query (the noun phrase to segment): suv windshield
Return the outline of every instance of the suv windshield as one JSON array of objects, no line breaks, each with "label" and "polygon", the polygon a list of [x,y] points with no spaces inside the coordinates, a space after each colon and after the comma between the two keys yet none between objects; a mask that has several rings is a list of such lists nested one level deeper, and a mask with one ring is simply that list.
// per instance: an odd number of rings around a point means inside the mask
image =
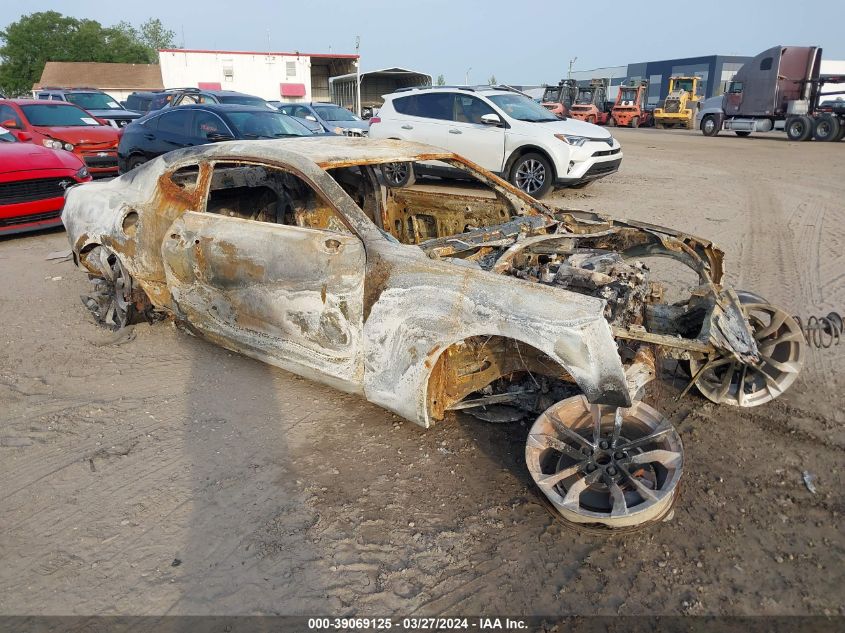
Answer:
[{"label": "suv windshield", "polygon": [[66,94],[67,101],[86,109],[102,110],[115,109],[121,109],[120,104],[107,94],[103,93],[89,92],[91,93],[70,93]]},{"label": "suv windshield", "polygon": [[500,108],[509,116],[515,119],[528,122],[537,122],[556,121],[560,119],[540,105],[531,99],[523,95],[515,94],[497,94],[488,96],[490,101]]},{"label": "suv windshield", "polygon": [[327,121],[356,121],[361,120],[353,114],[341,106],[314,106],[314,109],[320,117]]},{"label": "suv windshield", "polygon": [[20,107],[32,126],[96,126],[100,125],[95,118],[80,108],[75,106],[50,103],[51,104],[25,105]]},{"label": "suv windshield", "polygon": [[313,133],[306,127],[294,119],[279,112],[268,112],[257,111],[226,112],[226,115],[244,138],[279,138],[291,136],[309,136]]},{"label": "suv windshield", "polygon": [[227,95],[218,97],[220,103],[235,104],[241,105],[266,106],[266,101],[262,98],[245,95]]}]

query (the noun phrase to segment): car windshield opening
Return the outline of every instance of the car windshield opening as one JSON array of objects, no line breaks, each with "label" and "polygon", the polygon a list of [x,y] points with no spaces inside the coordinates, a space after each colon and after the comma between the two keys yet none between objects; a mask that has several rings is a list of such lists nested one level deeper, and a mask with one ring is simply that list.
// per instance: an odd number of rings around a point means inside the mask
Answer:
[{"label": "car windshield opening", "polygon": [[491,101],[513,119],[529,122],[537,122],[556,121],[560,119],[533,100],[523,95],[515,94],[496,94],[488,97]]},{"label": "car windshield opening", "polygon": [[361,120],[352,113],[344,108],[337,106],[315,106],[314,109],[323,120],[330,121],[357,121]]},{"label": "car windshield opening", "polygon": [[[441,161],[415,161],[328,167],[327,171],[372,222],[380,229],[401,243],[419,245],[431,255],[462,257],[454,252],[459,249],[464,235],[478,236],[489,230],[519,231],[518,225],[524,221],[543,224],[547,218],[538,212],[547,210],[528,198],[523,197],[457,160],[445,159]],[[476,249],[477,256],[484,255]]]},{"label": "car windshield opening", "polygon": [[120,104],[107,94],[101,93],[70,93],[66,95],[66,100],[87,110],[98,110],[121,109]]},{"label": "car windshield opening", "polygon": [[260,138],[282,138],[296,136],[309,136],[313,134],[308,128],[292,118],[279,112],[274,112],[269,111],[251,111],[227,112],[227,116],[241,135],[245,138],[251,139]]},{"label": "car windshield opening", "polygon": [[26,117],[33,126],[99,126],[98,121],[85,111],[75,106],[55,104],[25,105],[21,107]]}]

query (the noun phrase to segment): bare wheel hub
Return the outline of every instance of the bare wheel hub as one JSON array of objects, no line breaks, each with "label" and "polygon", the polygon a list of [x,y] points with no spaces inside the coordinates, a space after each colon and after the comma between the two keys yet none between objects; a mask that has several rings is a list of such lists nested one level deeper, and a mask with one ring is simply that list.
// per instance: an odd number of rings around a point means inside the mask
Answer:
[{"label": "bare wheel hub", "polygon": [[564,519],[577,524],[598,524],[610,528],[640,526],[664,517],[672,507],[678,482],[682,473],[683,449],[680,437],[665,417],[646,404],[638,402],[628,409],[590,405],[583,396],[576,396],[557,403],[541,414],[530,430],[526,448],[526,461],[532,477],[547,498]]}]

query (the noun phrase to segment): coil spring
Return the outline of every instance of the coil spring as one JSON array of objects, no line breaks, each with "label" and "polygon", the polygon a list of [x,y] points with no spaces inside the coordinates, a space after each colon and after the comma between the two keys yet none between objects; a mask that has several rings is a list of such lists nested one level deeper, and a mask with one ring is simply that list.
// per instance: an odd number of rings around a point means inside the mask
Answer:
[{"label": "coil spring", "polygon": [[839,344],[843,334],[843,319],[841,315],[834,311],[825,316],[818,317],[814,316],[807,317],[806,325],[798,315],[794,317],[796,321],[803,333],[807,344],[817,348],[826,349]]}]

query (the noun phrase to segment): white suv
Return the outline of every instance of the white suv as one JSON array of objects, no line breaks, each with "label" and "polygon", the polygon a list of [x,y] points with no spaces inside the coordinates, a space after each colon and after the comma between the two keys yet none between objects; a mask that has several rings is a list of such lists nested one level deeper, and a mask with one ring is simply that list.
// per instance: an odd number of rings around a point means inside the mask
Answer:
[{"label": "white suv", "polygon": [[[560,119],[522,93],[502,87],[426,87],[399,90],[384,96],[385,101],[377,116],[370,118],[370,138],[413,140],[448,149],[507,179],[523,191],[537,198],[544,196],[553,186],[580,187],[617,171],[622,159],[621,145],[605,128],[570,118]],[[437,166],[431,166],[429,170],[437,174]]]}]

